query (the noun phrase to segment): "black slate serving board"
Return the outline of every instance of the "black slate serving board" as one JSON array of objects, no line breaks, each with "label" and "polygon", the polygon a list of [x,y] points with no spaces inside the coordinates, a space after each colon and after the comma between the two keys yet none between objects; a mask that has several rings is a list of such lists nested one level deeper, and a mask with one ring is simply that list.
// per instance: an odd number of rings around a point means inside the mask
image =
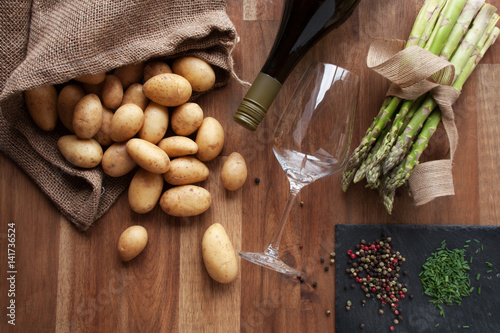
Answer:
[{"label": "black slate serving board", "polygon": [[[413,225],[336,225],[335,231],[336,271],[335,288],[336,292],[335,313],[336,333],[367,332],[390,332],[390,326],[394,325],[394,332],[406,333],[443,332],[500,332],[500,227],[494,226]],[[405,298],[400,300],[398,308],[404,319],[397,325],[392,324],[395,316],[390,310],[388,304],[382,307],[380,301],[374,298],[367,299],[357,283],[344,271],[349,268],[347,250],[355,250],[355,246],[363,239],[370,243],[380,238],[383,233],[392,238],[392,248],[401,253],[407,260],[401,267],[401,272],[407,271],[407,274],[400,274],[399,282],[408,284],[408,292]],[[423,294],[423,290],[419,276],[422,266],[427,258],[440,246],[444,239],[449,249],[468,247],[464,258],[469,262],[472,255],[469,274],[471,285],[475,287],[470,296],[463,298],[461,305],[443,306],[445,315],[444,319],[430,301],[431,298]],[[352,303],[351,309],[346,311],[346,304],[349,299]],[[385,311],[381,316],[378,311],[381,307]],[[476,293],[479,286],[481,286],[480,294]],[[476,280],[477,273],[480,273],[480,279]],[[366,305],[362,304],[362,299],[366,299]],[[489,268],[486,261],[494,266]],[[360,324],[364,324],[364,328],[360,329]],[[354,283],[356,288],[350,287]],[[492,272],[486,273],[490,268]]]}]

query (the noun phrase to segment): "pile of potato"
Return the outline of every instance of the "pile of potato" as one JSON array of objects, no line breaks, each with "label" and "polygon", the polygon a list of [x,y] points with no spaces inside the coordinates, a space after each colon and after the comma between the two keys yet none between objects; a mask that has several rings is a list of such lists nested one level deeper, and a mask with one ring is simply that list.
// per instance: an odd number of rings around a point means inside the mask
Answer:
[{"label": "pile of potato", "polygon": [[[26,106],[34,122],[45,131],[53,130],[59,120],[70,134],[61,136],[57,144],[62,156],[73,165],[83,168],[101,167],[106,174],[113,177],[120,177],[136,170],[129,187],[128,196],[131,209],[141,214],[151,211],[159,201],[161,209],[170,215],[179,217],[199,215],[211,206],[210,192],[196,184],[207,179],[210,170],[204,163],[218,157],[224,145],[224,131],[221,125],[215,118],[206,116],[199,105],[189,101],[193,92],[204,92],[212,88],[215,82],[215,73],[209,64],[197,57],[182,57],[172,61],[170,66],[166,61],[153,60],[145,63],[127,65],[106,73],[78,77],[64,85],[58,92],[55,86],[46,86],[25,92]],[[236,190],[242,187],[247,177],[245,161],[239,153],[232,153],[223,165],[220,179],[227,190]],[[164,192],[164,181],[173,186]],[[166,137],[169,125],[174,134]]]}]

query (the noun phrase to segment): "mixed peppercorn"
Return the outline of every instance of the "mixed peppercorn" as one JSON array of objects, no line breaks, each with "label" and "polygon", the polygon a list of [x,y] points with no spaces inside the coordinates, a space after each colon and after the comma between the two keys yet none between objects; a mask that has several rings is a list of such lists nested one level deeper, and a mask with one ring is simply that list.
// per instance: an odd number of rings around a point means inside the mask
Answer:
[{"label": "mixed peppercorn", "polygon": [[[382,234],[382,238],[370,243],[363,240],[355,246],[355,250],[348,250],[346,254],[350,257],[348,262],[351,267],[346,269],[346,273],[356,282],[351,285],[351,288],[356,288],[356,283],[364,293],[366,298],[370,298],[374,297],[380,301],[382,307],[388,305],[395,317],[392,323],[397,324],[403,319],[401,311],[398,307],[400,299],[406,298],[407,289],[407,285],[398,282],[400,275],[402,265],[406,260],[399,251],[392,249],[391,243],[392,239]],[[383,314],[384,310],[380,307],[379,314]],[[350,306],[345,306],[348,311]],[[393,330],[394,326],[389,328]]]}]

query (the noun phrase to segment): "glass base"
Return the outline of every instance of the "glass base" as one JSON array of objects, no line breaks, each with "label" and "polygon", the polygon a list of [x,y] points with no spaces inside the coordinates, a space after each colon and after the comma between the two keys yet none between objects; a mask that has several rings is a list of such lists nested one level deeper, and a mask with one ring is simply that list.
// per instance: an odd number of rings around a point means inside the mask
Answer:
[{"label": "glass base", "polygon": [[300,276],[301,272],[295,269],[290,267],[277,257],[264,253],[249,252],[245,252],[239,251],[239,255],[243,258],[251,262],[259,265],[276,271],[284,274],[296,276]]}]

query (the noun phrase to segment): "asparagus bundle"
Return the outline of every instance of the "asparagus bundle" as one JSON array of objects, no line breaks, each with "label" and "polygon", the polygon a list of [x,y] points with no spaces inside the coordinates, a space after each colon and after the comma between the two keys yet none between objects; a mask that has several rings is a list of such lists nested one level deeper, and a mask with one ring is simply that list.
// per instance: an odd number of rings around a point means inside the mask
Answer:
[{"label": "asparagus bundle", "polygon": [[[387,97],[359,145],[353,152],[342,175],[342,188],[345,192],[351,183],[366,179],[368,187],[378,190],[383,199],[386,209],[391,213],[396,189],[405,184],[441,120],[443,115],[431,94],[425,94],[413,100],[406,100],[396,97]],[[484,55],[499,35],[500,30],[496,25],[500,17],[496,12],[496,8],[482,0],[426,0],[417,16],[405,47],[417,45],[450,62],[456,68],[452,86],[461,92],[464,84]]]}]

